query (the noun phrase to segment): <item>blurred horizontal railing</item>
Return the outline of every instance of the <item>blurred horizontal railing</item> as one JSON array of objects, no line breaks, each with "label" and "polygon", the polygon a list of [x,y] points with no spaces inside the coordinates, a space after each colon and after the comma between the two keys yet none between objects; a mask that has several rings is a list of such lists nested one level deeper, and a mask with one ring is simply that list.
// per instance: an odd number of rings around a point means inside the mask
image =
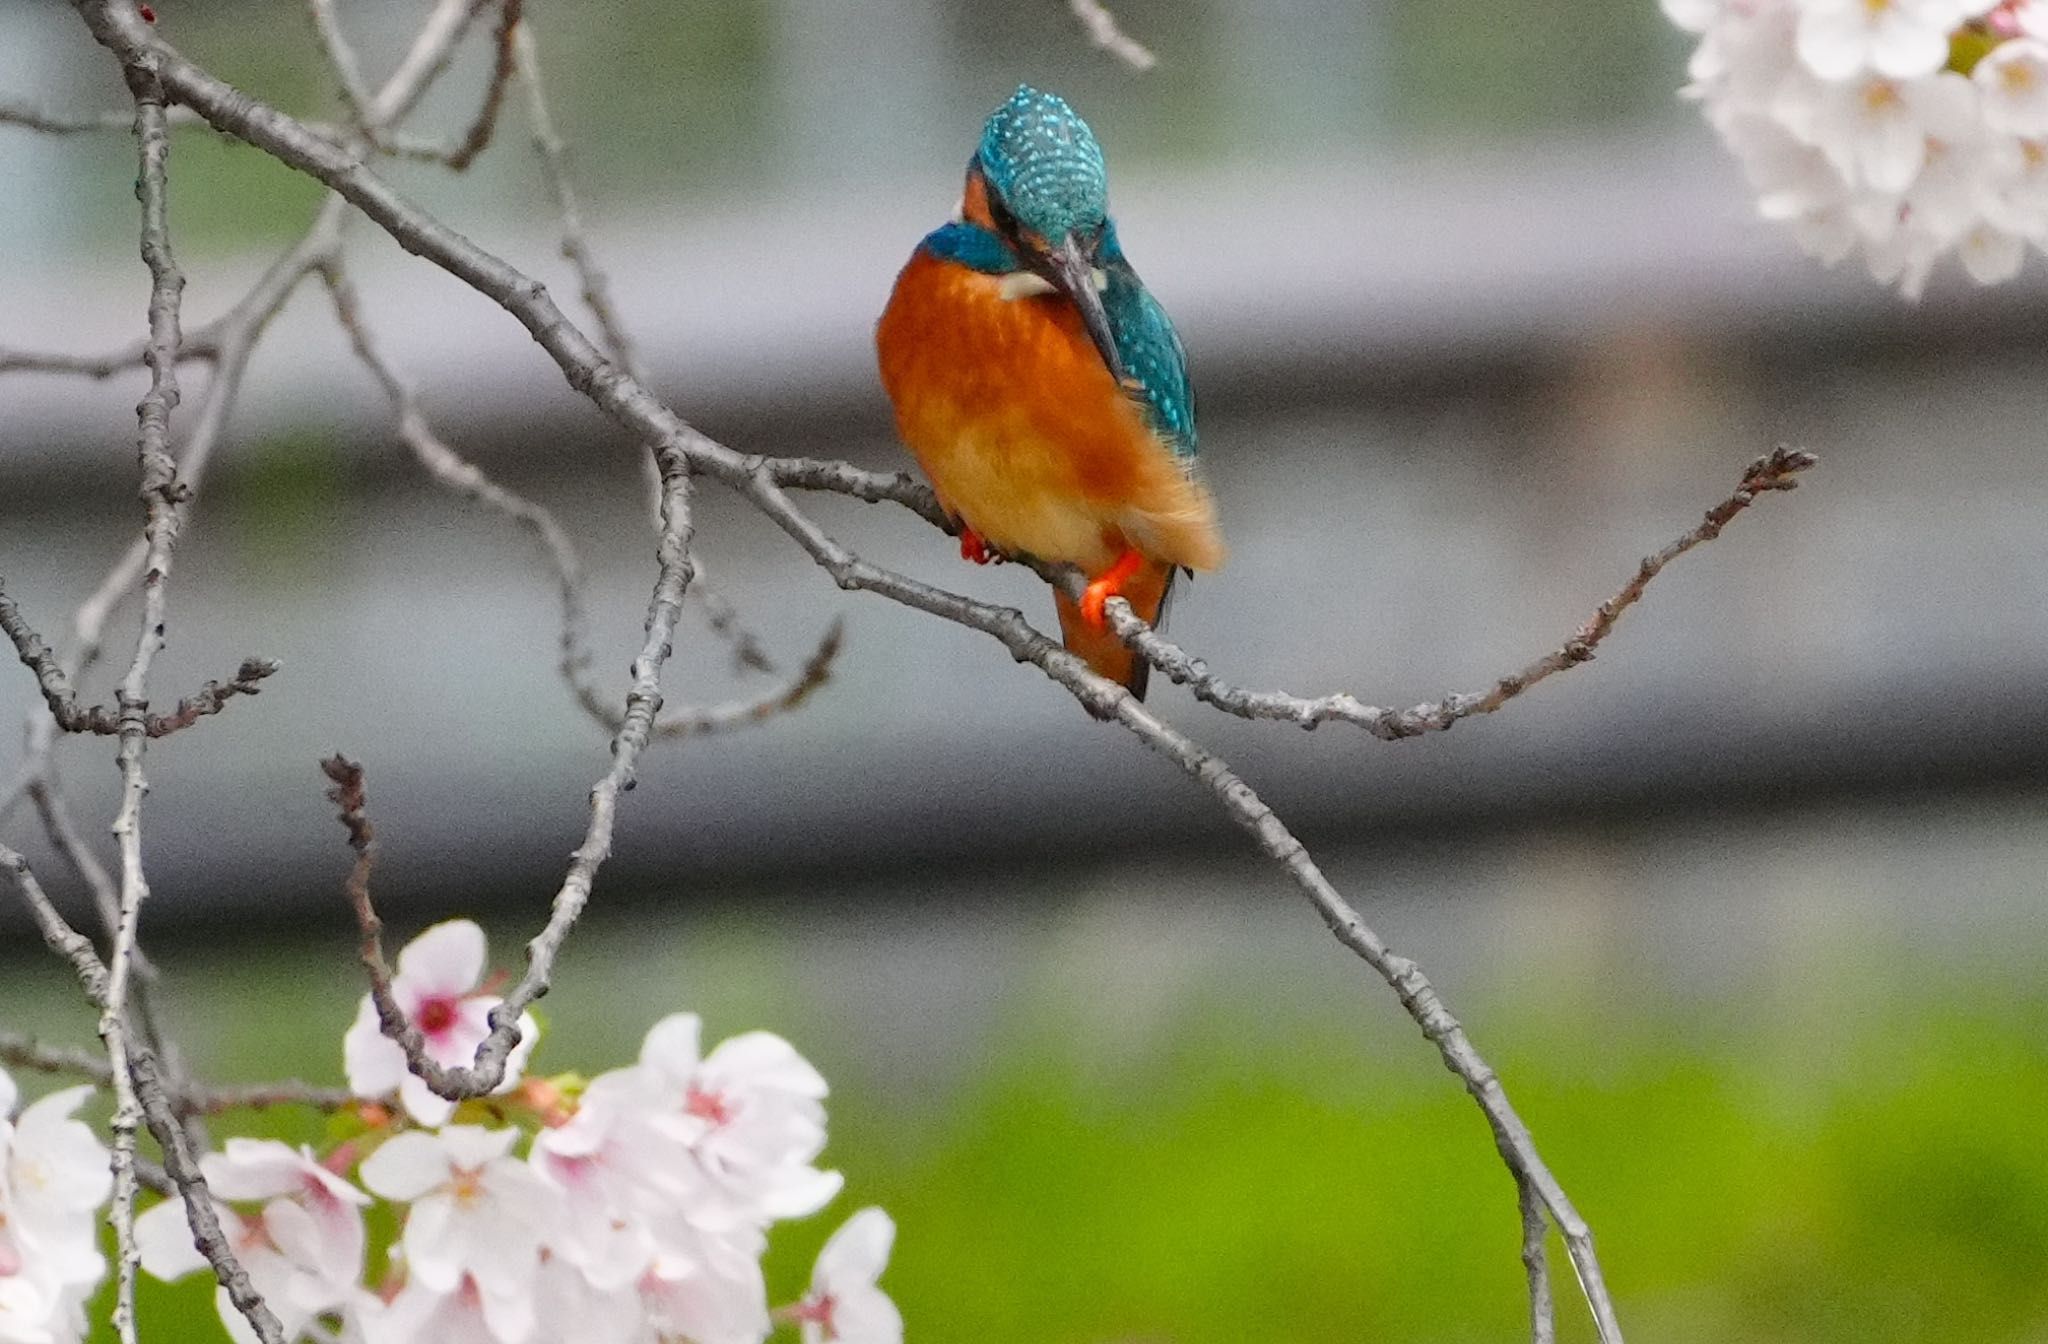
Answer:
[{"label": "blurred horizontal railing", "polygon": [[[1454,733],[1403,743],[1223,720],[1162,685],[1158,707],[1217,745],[1314,835],[1362,841],[1390,825],[1457,833],[1522,817],[1796,805],[1819,794],[2034,782],[2048,759],[2048,724],[2034,691],[2048,662],[2048,503],[2032,281],[1987,297],[1950,283],[1913,309],[1856,275],[1824,273],[1763,224],[1703,133],[1687,140],[1586,143],[1443,160],[1118,183],[1125,242],[1185,329],[1203,394],[1204,444],[1234,557],[1180,603],[1173,634],[1234,680],[1399,704],[1481,686],[1562,640],[1649,550],[1687,528],[1772,441],[1797,439],[1826,459],[1808,488],[1764,505],[1662,579],[1595,662]],[[252,652],[285,660],[269,689],[153,757],[153,879],[185,892],[161,917],[329,902],[341,856],[312,762],[339,747],[368,764],[395,899],[443,900],[513,886],[537,902],[578,833],[582,793],[604,766],[604,739],[553,677],[551,592],[522,535],[434,491],[394,450],[383,405],[311,293],[296,302],[255,364],[222,471],[182,550],[162,686],[196,684]],[[627,807],[612,881],[692,890],[717,877],[1036,861],[1235,840],[1179,779],[982,639],[837,590],[757,518],[708,494],[702,538],[709,573],[791,662],[835,613],[850,631],[836,677],[804,712],[754,732],[659,749]],[[861,201],[792,199],[700,217],[603,223],[595,238],[663,390],[685,415],[738,446],[900,463],[871,367],[870,325],[910,244],[950,206],[952,184],[939,176]],[[358,247],[367,312],[450,440],[561,511],[590,558],[605,673],[619,688],[652,571],[631,449],[570,393],[516,323],[433,270],[368,237]],[[13,375],[0,383],[0,575],[52,634],[129,532],[130,386]],[[0,343],[97,351],[138,331],[140,268],[121,263],[77,275],[12,266]],[[1050,616],[1031,576],[959,566],[948,543],[894,510],[827,501],[827,524],[877,559]],[[717,647],[693,633],[669,689],[677,702],[736,690]],[[573,295],[545,233],[498,221],[477,236]],[[193,260],[189,321],[218,312],[262,259],[216,264]],[[68,757],[73,793],[107,811],[113,776],[84,744]],[[0,679],[0,722],[30,711],[26,675]],[[0,779],[19,759],[0,735]]]}]

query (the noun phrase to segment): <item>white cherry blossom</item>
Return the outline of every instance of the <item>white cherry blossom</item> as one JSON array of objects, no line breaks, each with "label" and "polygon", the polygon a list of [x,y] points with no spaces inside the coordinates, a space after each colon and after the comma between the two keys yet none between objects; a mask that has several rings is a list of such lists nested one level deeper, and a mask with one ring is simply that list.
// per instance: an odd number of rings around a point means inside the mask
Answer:
[{"label": "white cherry blossom", "polygon": [[1697,33],[1705,31],[1720,13],[1723,7],[1724,0],[1660,0],[1661,7],[1669,20],[1675,25],[1687,31]]},{"label": "white cherry blossom", "polygon": [[528,1160],[562,1193],[565,1217],[549,1242],[560,1258],[580,1269],[595,1290],[608,1291],[635,1283],[650,1266],[658,1249],[646,1218],[649,1209],[688,1200],[675,1173],[662,1170],[661,1154],[650,1149],[643,1102],[630,1086],[634,1076],[624,1071],[595,1079],[574,1116],[564,1125],[543,1130],[534,1141]]},{"label": "white cherry blossom", "polygon": [[758,1344],[771,1330],[765,1284],[759,1262],[766,1241],[754,1232],[745,1246],[710,1238],[702,1238],[696,1254],[662,1253],[641,1280],[640,1289],[649,1324],[660,1338],[684,1338],[696,1344]]},{"label": "white cherry blossom", "polygon": [[[361,1209],[370,1197],[313,1160],[309,1154],[276,1141],[229,1139],[224,1152],[205,1154],[200,1163],[214,1197],[222,1201],[265,1201],[259,1211],[242,1212],[217,1202],[216,1210],[237,1256],[291,1339],[299,1337],[315,1318],[343,1309],[356,1295],[363,1270],[364,1236]],[[210,1268],[193,1241],[182,1200],[168,1199],[137,1218],[137,1238],[145,1270],[167,1281]],[[222,1288],[216,1290],[216,1306],[231,1337],[246,1343],[256,1335]]]},{"label": "white cherry blossom", "polygon": [[[452,1289],[442,1292],[414,1278],[388,1303],[368,1303],[359,1308],[357,1318],[364,1344],[526,1344],[537,1339],[537,1320],[531,1286],[521,1292],[485,1289],[473,1275],[463,1275]],[[551,1336],[554,1340],[578,1338],[574,1334]]]},{"label": "white cherry blossom", "polygon": [[1970,78],[1982,92],[1982,120],[1990,129],[2022,137],[2048,135],[2048,43],[2034,38],[2023,38],[2004,42],[1977,63]]},{"label": "white cherry blossom", "polygon": [[487,1313],[507,1322],[522,1314],[530,1326],[532,1282],[543,1240],[560,1225],[561,1195],[525,1163],[508,1155],[520,1136],[517,1130],[451,1125],[433,1134],[414,1131],[398,1134],[382,1144],[360,1166],[362,1182],[379,1196],[411,1204],[401,1242],[411,1278],[436,1295],[457,1294],[466,1278],[473,1279]]},{"label": "white cherry blossom", "polygon": [[2004,231],[1988,221],[1972,227],[1958,244],[1958,253],[1966,270],[1977,283],[1988,285],[2003,282],[2017,275],[2023,263],[2026,239]]},{"label": "white cherry blossom", "polygon": [[[1973,7],[1950,0],[1807,0],[1800,6],[1796,50],[1802,62],[1824,80],[1844,80],[1865,71],[1902,79],[1930,74],[1941,68],[1949,56],[1949,33],[1963,21]],[[1979,13],[1989,5],[1974,6]]]},{"label": "white cherry blossom", "polygon": [[1699,35],[1683,95],[1694,101],[1745,169],[1762,218],[1784,224],[1801,247],[1830,266],[1858,251],[1874,277],[1916,298],[1942,260],[1953,255],[1980,284],[2017,274],[2029,243],[2048,248],[2048,0],[1993,5],[1985,0],[1664,0],[1672,22]]},{"label": "white cherry blossom", "polygon": [[894,1303],[876,1284],[890,1257],[895,1230],[892,1220],[881,1209],[870,1207],[857,1212],[825,1243],[816,1263],[810,1291],[789,1314],[801,1323],[804,1344],[901,1344],[904,1332],[902,1319]]},{"label": "white cherry blossom", "polygon": [[[586,1339],[613,1344],[764,1344],[775,1326],[761,1265],[774,1223],[814,1212],[839,1192],[841,1177],[815,1165],[825,1143],[825,1080],[788,1042],[766,1032],[743,1033],[704,1053],[698,1018],[676,1013],[649,1030],[637,1062],[580,1083],[562,1079],[528,1082],[517,1099],[472,1110],[489,1123],[451,1123],[444,1112],[426,1129],[382,1113],[327,1151],[238,1137],[200,1159],[221,1227],[250,1280],[292,1341],[337,1339],[347,1344],[525,1344]],[[90,1089],[59,1093],[8,1119],[17,1094],[0,1071],[0,1344],[81,1344],[87,1326],[85,1302],[105,1277],[97,1216],[108,1194],[107,1150],[73,1114]],[[780,1315],[812,1344],[901,1344],[902,1320],[877,1285],[894,1228],[878,1209],[857,1213],[825,1246],[808,1295]],[[482,933],[465,920],[430,928],[401,957],[395,988],[404,1007],[458,1063],[468,1058],[493,999],[477,990],[484,964]],[[182,1200],[161,1200],[136,1219],[137,1248],[145,1271],[166,1280],[209,1270],[191,1235]],[[353,1087],[372,1097],[405,1090],[402,1060],[360,1012],[344,1046]],[[398,1231],[388,1258],[366,1265],[366,1209],[381,1200],[376,1216]],[[218,1288],[215,1304],[230,1338],[242,1344],[255,1333]]]},{"label": "white cherry blossom", "polygon": [[1985,177],[1977,184],[1976,201],[1986,222],[2004,234],[2038,241],[2048,236],[2048,140],[1999,138],[1987,145]]},{"label": "white cherry blossom", "polygon": [[711,1181],[736,1205],[772,1218],[798,1217],[817,1211],[837,1193],[843,1178],[810,1166],[825,1142],[824,1079],[784,1039],[767,1032],[746,1033],[723,1042],[707,1056],[699,1056],[700,1019],[688,1013],[666,1017],[648,1032],[640,1060],[657,1109],[665,1112],[662,1128],[687,1146]]},{"label": "white cherry blossom", "polygon": [[73,1116],[92,1089],[81,1086],[56,1092],[30,1105],[16,1119],[8,1119],[19,1096],[11,1077],[0,1070],[0,1342],[7,1344],[68,1344],[83,1337],[86,1327],[83,1305],[105,1274],[106,1264],[97,1247],[97,1211],[110,1194],[109,1156],[90,1129]]},{"label": "white cherry blossom", "polygon": [[[502,998],[479,990],[487,967],[486,939],[480,927],[470,920],[452,920],[426,929],[401,952],[391,987],[395,1001],[424,1036],[428,1055],[443,1066],[467,1066],[489,1031],[488,1013]],[[410,1115],[421,1124],[432,1126],[447,1123],[455,1104],[438,1096],[407,1069],[403,1050],[382,1033],[374,1002],[366,993],[344,1040],[344,1061],[350,1089],[367,1098],[382,1098],[396,1092]],[[531,1014],[521,1014],[519,1043],[510,1054],[501,1093],[517,1086],[538,1031]]]}]

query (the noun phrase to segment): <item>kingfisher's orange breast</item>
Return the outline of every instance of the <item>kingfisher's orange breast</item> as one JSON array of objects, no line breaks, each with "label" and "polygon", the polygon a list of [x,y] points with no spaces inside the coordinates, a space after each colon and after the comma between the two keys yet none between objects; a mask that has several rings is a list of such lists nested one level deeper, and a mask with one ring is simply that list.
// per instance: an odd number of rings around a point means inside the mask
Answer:
[{"label": "kingfisher's orange breast", "polygon": [[1071,303],[1058,294],[1005,299],[1002,280],[918,250],[903,270],[876,332],[882,380],[894,404],[898,427],[946,507],[997,547],[1099,571],[1129,546],[1162,561],[1208,570],[1222,559],[1211,503],[1108,370]]}]

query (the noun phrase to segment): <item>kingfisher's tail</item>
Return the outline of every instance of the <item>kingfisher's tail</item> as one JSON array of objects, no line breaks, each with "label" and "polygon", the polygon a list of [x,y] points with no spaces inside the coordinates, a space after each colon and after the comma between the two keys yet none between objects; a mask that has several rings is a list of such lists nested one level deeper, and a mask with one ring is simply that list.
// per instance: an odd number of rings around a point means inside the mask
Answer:
[{"label": "kingfisher's tail", "polygon": [[[1140,701],[1146,694],[1150,665],[1106,627],[1098,629],[1085,620],[1077,604],[1062,591],[1054,590],[1057,612],[1065,647],[1085,660],[1092,671],[1127,687]],[[1177,567],[1148,559],[1138,573],[1122,585],[1121,592],[1135,613],[1157,629],[1162,625]]]}]

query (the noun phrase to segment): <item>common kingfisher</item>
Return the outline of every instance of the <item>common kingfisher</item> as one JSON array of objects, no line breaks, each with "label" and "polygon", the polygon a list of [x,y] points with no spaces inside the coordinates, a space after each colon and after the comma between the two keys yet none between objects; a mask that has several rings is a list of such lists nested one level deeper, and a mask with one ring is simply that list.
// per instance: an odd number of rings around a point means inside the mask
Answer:
[{"label": "common kingfisher", "polygon": [[1125,258],[1107,208],[1106,160],[1092,131],[1062,98],[1023,86],[987,119],[954,219],[925,236],[901,272],[876,331],[881,374],[901,433],[960,532],[961,556],[981,564],[1010,552],[1078,566],[1090,579],[1080,603],[1054,592],[1064,643],[1098,673],[1144,696],[1149,667],[1105,625],[1103,603],[1118,595],[1155,628],[1162,621],[1176,572],[1217,568],[1224,554],[1211,496],[1195,475],[1197,436],[1185,352],[1174,326]]}]

